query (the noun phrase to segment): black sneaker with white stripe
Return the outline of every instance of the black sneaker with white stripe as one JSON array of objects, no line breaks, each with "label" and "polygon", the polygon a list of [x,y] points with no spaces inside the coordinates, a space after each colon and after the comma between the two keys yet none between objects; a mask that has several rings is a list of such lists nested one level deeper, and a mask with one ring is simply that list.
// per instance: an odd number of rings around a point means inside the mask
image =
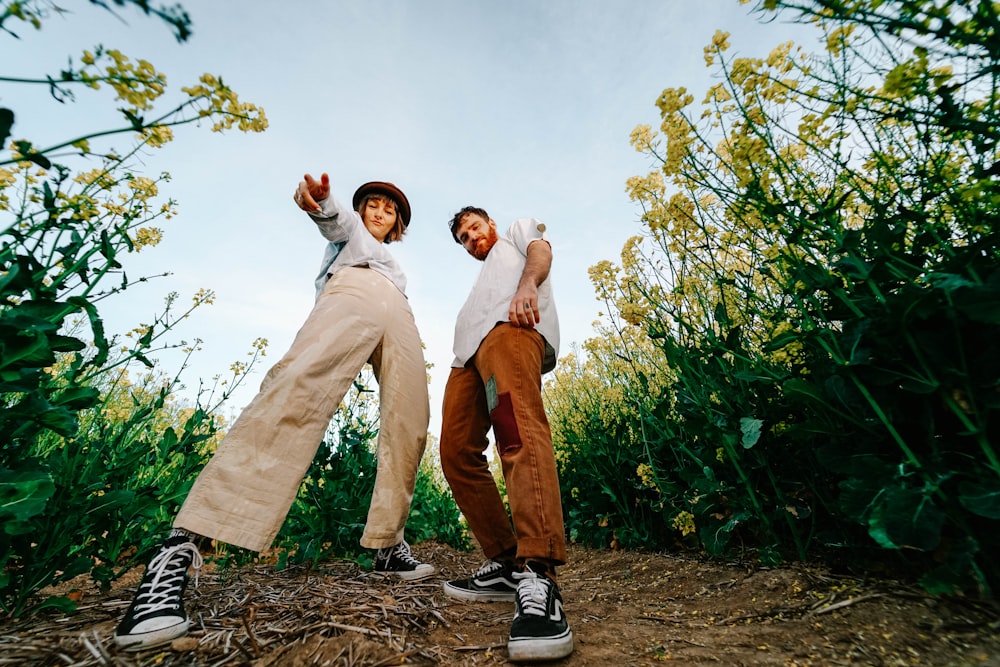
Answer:
[{"label": "black sneaker with white stripe", "polygon": [[470,578],[448,581],[443,584],[444,593],[450,597],[470,602],[514,601],[518,583],[513,576],[515,570],[512,562],[489,560],[480,567]]},{"label": "black sneaker with white stripe", "polygon": [[187,569],[193,565],[197,573],[203,562],[198,549],[188,536],[178,535],[167,539],[149,564],[135,596],[127,612],[115,631],[114,641],[117,645],[133,651],[166,643],[187,633],[190,623],[183,606],[183,596],[188,578]]},{"label": "black sneaker with white stripe", "polygon": [[556,583],[547,577],[527,569],[523,573],[513,572],[513,577],[518,580],[515,603],[516,608],[508,642],[508,656],[511,661],[520,662],[553,660],[568,656],[573,650],[573,637],[564,612],[562,599]]},{"label": "black sneaker with white stripe", "polygon": [[394,576],[407,581],[414,581],[426,578],[435,574],[438,570],[433,566],[419,561],[412,556],[410,546],[404,541],[393,547],[378,549],[374,563],[374,572],[381,575]]}]

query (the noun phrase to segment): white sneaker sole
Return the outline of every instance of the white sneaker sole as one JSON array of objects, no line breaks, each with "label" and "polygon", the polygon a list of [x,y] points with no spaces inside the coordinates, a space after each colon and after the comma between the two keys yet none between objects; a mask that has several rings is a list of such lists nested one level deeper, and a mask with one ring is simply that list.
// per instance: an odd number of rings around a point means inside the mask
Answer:
[{"label": "white sneaker sole", "polygon": [[418,581],[428,578],[437,574],[437,569],[433,567],[423,569],[419,569],[412,571],[373,571],[373,574],[387,578],[397,578],[406,581]]},{"label": "white sneaker sole", "polygon": [[468,602],[515,602],[515,590],[508,593],[496,591],[475,591],[453,586],[448,582],[443,583],[443,591],[449,597]]},{"label": "white sneaker sole", "polygon": [[514,639],[508,639],[508,656],[511,661],[520,662],[545,661],[559,659],[570,655],[574,648],[573,634],[568,628],[566,633],[558,637]]},{"label": "white sneaker sole", "polygon": [[136,651],[161,646],[187,634],[190,627],[190,619],[180,623],[142,633],[113,636],[116,645],[128,651]]}]

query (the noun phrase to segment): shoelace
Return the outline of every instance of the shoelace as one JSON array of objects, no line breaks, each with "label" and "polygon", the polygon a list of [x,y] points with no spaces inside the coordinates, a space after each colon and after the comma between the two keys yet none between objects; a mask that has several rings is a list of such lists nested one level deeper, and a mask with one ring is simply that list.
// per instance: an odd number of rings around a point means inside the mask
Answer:
[{"label": "shoelace", "polygon": [[195,570],[195,585],[197,586],[198,570],[203,566],[203,560],[196,546],[191,542],[185,542],[181,544],[162,549],[150,563],[148,571],[154,574],[151,582],[141,582],[135,607],[135,616],[139,618],[163,610],[177,608],[177,599],[180,593],[182,583],[188,566],[183,556],[188,555],[191,559],[191,565]]},{"label": "shoelace", "polygon": [[518,599],[522,613],[537,616],[545,616],[547,612],[548,593],[550,584],[546,578],[530,571],[524,572],[513,572],[513,577],[520,581],[517,590]]},{"label": "shoelace", "polygon": [[395,556],[410,565],[417,566],[421,564],[413,557],[409,546],[407,542],[404,541],[395,547]]},{"label": "shoelace", "polygon": [[493,560],[488,560],[477,570],[473,577],[474,578],[480,578],[503,569],[503,564]]}]

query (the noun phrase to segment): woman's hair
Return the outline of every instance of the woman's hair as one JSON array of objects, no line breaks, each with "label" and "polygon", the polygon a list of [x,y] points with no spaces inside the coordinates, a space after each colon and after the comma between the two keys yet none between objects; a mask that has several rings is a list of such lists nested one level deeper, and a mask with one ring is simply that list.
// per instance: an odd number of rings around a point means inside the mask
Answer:
[{"label": "woman's hair", "polygon": [[402,218],[401,208],[398,202],[393,198],[387,195],[379,193],[372,193],[364,196],[360,202],[357,211],[363,217],[362,213],[365,209],[369,201],[385,201],[390,202],[394,205],[397,214],[395,223],[393,227],[384,239],[385,244],[401,240],[406,231],[407,227]]}]

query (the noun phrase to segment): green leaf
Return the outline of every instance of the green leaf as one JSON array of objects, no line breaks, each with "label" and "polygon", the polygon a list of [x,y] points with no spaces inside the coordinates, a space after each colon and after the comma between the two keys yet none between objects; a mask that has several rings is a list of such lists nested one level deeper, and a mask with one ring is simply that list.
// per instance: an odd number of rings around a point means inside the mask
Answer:
[{"label": "green leaf", "polygon": [[104,333],[104,328],[103,321],[100,317],[95,306],[85,298],[80,296],[68,297],[67,302],[81,309],[87,314],[94,337],[93,344],[97,348],[97,353],[86,363],[96,368],[100,368],[105,362],[109,355],[110,345]]},{"label": "green leaf", "polygon": [[976,285],[964,277],[956,274],[942,273],[933,273],[928,276],[927,280],[932,287],[942,289],[948,293],[962,287],[971,287]]},{"label": "green leaf", "polygon": [[35,299],[19,303],[16,307],[5,310],[0,318],[3,325],[25,330],[31,329],[33,330],[52,331],[58,330],[67,316],[79,309],[76,304],[46,299]]},{"label": "green leaf", "polygon": [[120,109],[121,112],[129,122],[134,130],[138,132],[142,131],[144,127],[144,117],[136,115],[127,109]]},{"label": "green leaf", "polygon": [[779,550],[774,545],[758,547],[758,560],[762,566],[771,568],[778,567],[783,564],[783,558]]},{"label": "green leaf", "polygon": [[47,181],[43,183],[43,205],[50,214],[52,221],[58,216],[58,211],[56,207],[56,200],[55,195],[52,190],[50,185]]},{"label": "green leaf", "polygon": [[742,436],[741,441],[742,446],[746,449],[752,448],[758,441],[761,435],[763,422],[762,420],[748,417],[744,417],[740,419],[740,428]]},{"label": "green leaf", "polygon": [[60,405],[70,409],[79,410],[93,406],[98,400],[100,393],[96,388],[90,387],[69,387],[51,400],[54,405]]},{"label": "green leaf", "polygon": [[43,512],[48,501],[54,493],[55,488],[51,475],[47,472],[36,470],[26,470],[12,471],[0,469],[0,521],[7,521],[11,519],[20,522],[25,521]]},{"label": "green leaf", "polygon": [[796,378],[792,378],[783,383],[782,387],[784,394],[790,398],[804,398],[815,402],[824,403],[825,400],[821,389],[814,384],[805,380]]},{"label": "green leaf", "polygon": [[21,267],[17,264],[11,264],[6,273],[0,276],[0,291],[7,291],[9,285],[11,291],[18,291],[17,286],[21,281]]},{"label": "green leaf", "polygon": [[54,610],[62,614],[67,614],[76,610],[77,603],[65,596],[50,596],[37,605],[31,608],[32,613],[37,613],[43,610],[48,609]]},{"label": "green leaf", "polygon": [[809,261],[803,260],[800,264],[795,267],[792,277],[793,282],[802,282],[801,290],[796,290],[804,293],[808,293],[825,290],[836,282],[836,278],[830,274],[829,270],[819,265]]},{"label": "green leaf", "polygon": [[975,563],[975,556],[981,551],[979,543],[969,536],[964,539],[952,541],[944,552],[944,559],[941,565],[924,574],[920,579],[920,583],[923,588],[933,595],[953,595],[961,592],[963,588],[967,588],[970,580],[977,581],[983,598],[988,600],[991,596],[988,583],[984,580]]},{"label": "green leaf", "polygon": [[959,501],[962,506],[969,511],[980,516],[995,520],[1000,519],[1000,483],[995,482],[991,484],[968,482],[964,482],[959,485]]},{"label": "green leaf", "polygon": [[17,151],[22,154],[23,159],[34,163],[47,170],[52,168],[52,163],[44,155],[33,150],[30,143],[25,141],[17,141],[15,144]]},{"label": "green leaf", "polygon": [[894,465],[886,462],[876,453],[864,451],[860,443],[856,444],[854,448],[847,448],[841,443],[824,445],[815,449],[815,453],[818,461],[825,467],[834,472],[850,476],[856,482],[862,482],[869,481],[876,490],[880,488],[882,480],[890,479],[893,473]]},{"label": "green leaf", "polygon": [[0,342],[0,350],[2,350],[2,361],[0,361],[0,368],[29,366],[38,367],[51,365],[55,360],[55,356],[48,344],[47,337],[38,333],[8,338]]},{"label": "green leaf", "polygon": [[749,513],[742,511],[734,513],[724,520],[717,519],[709,515],[702,515],[698,517],[699,528],[698,535],[707,553],[713,556],[721,556],[725,554],[726,548],[731,540],[733,531],[742,523],[751,518]]},{"label": "green leaf", "polygon": [[33,368],[9,369],[0,370],[0,392],[8,392],[27,393],[36,390],[40,385],[42,373],[40,368],[34,367]]},{"label": "green leaf", "polygon": [[834,262],[834,267],[843,274],[851,278],[858,280],[866,280],[869,276],[871,272],[871,268],[865,261],[853,256],[845,256]]},{"label": "green leaf", "polygon": [[140,363],[147,368],[152,368],[154,363],[148,359],[145,355],[138,352],[134,352],[132,356]]},{"label": "green leaf", "polygon": [[60,352],[65,352],[78,351],[86,348],[87,346],[85,342],[73,337],[60,335],[49,336],[50,347],[53,351]]},{"label": "green leaf", "polygon": [[774,337],[766,343],[764,347],[765,351],[773,351],[781,349],[790,344],[799,340],[802,336],[801,332],[794,330],[789,330]]},{"label": "green leaf", "polygon": [[133,501],[135,494],[132,490],[119,489],[106,492],[100,495],[92,496],[88,499],[87,513],[107,513],[119,508],[127,506]]},{"label": "green leaf", "polygon": [[871,506],[879,494],[880,487],[865,479],[848,478],[839,482],[838,487],[840,492],[837,501],[840,510],[849,518],[861,524],[867,523]]},{"label": "green leaf", "polygon": [[178,438],[175,430],[171,427],[167,427],[164,432],[159,444],[159,452],[161,457],[164,457],[177,446]]},{"label": "green leaf", "polygon": [[64,407],[54,407],[38,415],[37,422],[42,425],[61,435],[67,436],[72,435],[76,432],[79,424],[77,415],[75,410],[71,410]]},{"label": "green leaf", "polygon": [[716,305],[714,311],[714,317],[716,322],[723,328],[728,327],[731,322],[725,304],[720,300]]},{"label": "green leaf", "polygon": [[889,549],[910,548],[926,551],[933,550],[940,542],[945,515],[922,490],[896,487],[885,489],[873,506],[868,522],[870,536],[883,547]]},{"label": "green leaf", "polygon": [[991,324],[1000,324],[1000,285],[993,283],[982,285],[978,285],[956,289],[952,295],[952,301],[958,311],[973,321]]},{"label": "green leaf", "polygon": [[80,556],[64,564],[61,569],[61,573],[56,578],[56,582],[69,580],[75,577],[90,571],[93,565],[93,561],[90,557],[84,556]]}]

